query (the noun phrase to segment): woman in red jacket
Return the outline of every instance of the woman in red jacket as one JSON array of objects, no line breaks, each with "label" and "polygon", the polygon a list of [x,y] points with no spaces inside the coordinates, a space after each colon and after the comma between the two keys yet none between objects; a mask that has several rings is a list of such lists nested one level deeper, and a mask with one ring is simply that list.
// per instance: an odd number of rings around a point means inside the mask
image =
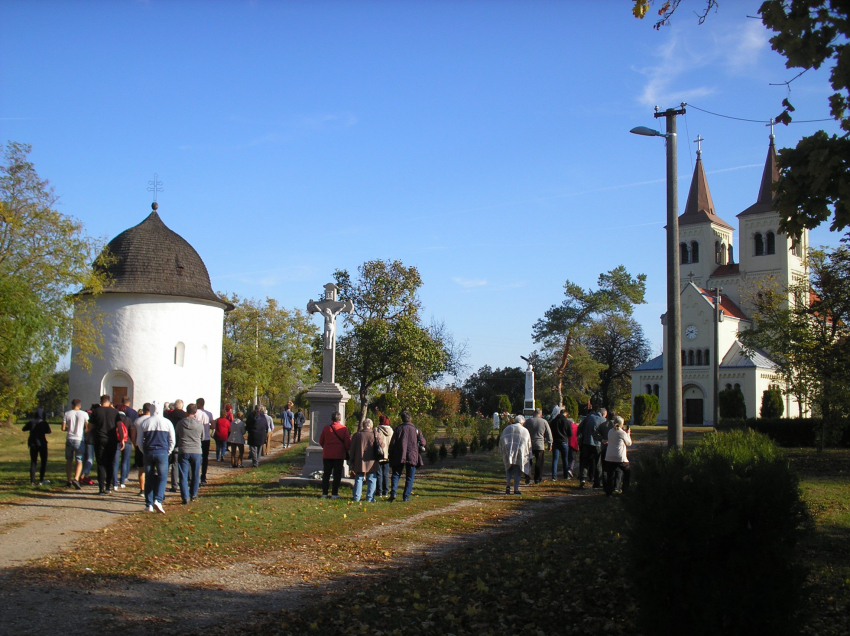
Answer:
[{"label": "woman in red jacket", "polygon": [[338,499],[338,493],[343,471],[343,465],[351,445],[351,436],[346,426],[341,423],[341,413],[335,411],[332,415],[332,423],[324,427],[319,438],[319,443],[323,450],[323,464],[324,468],[322,480],[322,497],[327,499],[331,474],[333,474],[332,499]]},{"label": "woman in red jacket", "polygon": [[216,461],[225,462],[225,456],[227,449],[227,442],[231,427],[232,421],[227,412],[221,414],[221,417],[214,421],[214,426],[213,437],[215,442],[216,450]]}]

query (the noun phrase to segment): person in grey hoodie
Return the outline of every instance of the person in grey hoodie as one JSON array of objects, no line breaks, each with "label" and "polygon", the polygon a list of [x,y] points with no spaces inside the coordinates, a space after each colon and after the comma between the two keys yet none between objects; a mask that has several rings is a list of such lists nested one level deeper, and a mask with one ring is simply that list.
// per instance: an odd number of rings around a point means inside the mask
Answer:
[{"label": "person in grey hoodie", "polygon": [[[523,426],[528,430],[531,440],[532,447],[534,484],[539,484],[542,480],[543,466],[545,451],[546,447],[551,445],[553,439],[549,423],[542,416],[542,409],[539,408],[535,410],[535,416],[525,420]],[[530,483],[531,475],[526,475],[526,486]]]},{"label": "person in grey hoodie", "polygon": [[186,411],[187,417],[183,418],[176,424],[175,429],[177,439],[178,455],[178,462],[180,474],[180,488],[182,503],[186,504],[197,499],[200,482],[200,477],[202,462],[202,442],[205,434],[204,423],[195,417],[199,411],[197,405],[193,403],[188,405]]}]

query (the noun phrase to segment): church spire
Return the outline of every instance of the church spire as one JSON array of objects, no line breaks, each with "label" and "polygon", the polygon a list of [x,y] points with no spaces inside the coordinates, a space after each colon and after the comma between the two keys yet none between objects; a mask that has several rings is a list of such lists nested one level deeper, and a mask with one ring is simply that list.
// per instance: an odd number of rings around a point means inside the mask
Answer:
[{"label": "church spire", "polygon": [[[679,218],[679,225],[699,224],[709,222],[731,229],[729,225],[715,214],[714,206],[702,160],[701,147],[698,153],[691,184],[684,212]],[[699,142],[704,140],[700,137]]]},{"label": "church spire", "polygon": [[773,128],[773,122],[771,122],[771,133],[769,137],[769,146],[759,190],[757,202],[739,214],[738,216],[744,216],[770,212],[773,212],[773,202],[774,196],[773,189],[773,185],[779,177],[779,172],[777,164]]}]

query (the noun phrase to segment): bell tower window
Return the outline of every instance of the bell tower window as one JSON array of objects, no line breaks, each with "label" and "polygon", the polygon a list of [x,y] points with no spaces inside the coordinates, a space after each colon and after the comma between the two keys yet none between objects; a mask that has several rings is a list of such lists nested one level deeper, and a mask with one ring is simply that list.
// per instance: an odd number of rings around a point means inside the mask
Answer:
[{"label": "bell tower window", "polygon": [[687,244],[682,242],[680,245],[680,260],[681,264],[686,264],[690,263],[690,256]]},{"label": "bell tower window", "polygon": [[699,263],[699,243],[696,241],[692,241],[690,245],[691,249],[691,263]]},{"label": "bell tower window", "polygon": [[733,247],[730,243],[727,250],[728,252],[728,258],[727,263],[731,265],[732,264],[734,264]]},{"label": "bell tower window", "polygon": [[174,364],[183,368],[185,360],[185,344],[182,342],[178,342],[174,349]]},{"label": "bell tower window", "polygon": [[766,254],[770,255],[775,253],[775,236],[773,232],[767,232],[766,237]]},{"label": "bell tower window", "polygon": [[764,243],[763,238],[761,233],[755,233],[754,238],[754,252],[755,256],[760,256],[764,255]]}]

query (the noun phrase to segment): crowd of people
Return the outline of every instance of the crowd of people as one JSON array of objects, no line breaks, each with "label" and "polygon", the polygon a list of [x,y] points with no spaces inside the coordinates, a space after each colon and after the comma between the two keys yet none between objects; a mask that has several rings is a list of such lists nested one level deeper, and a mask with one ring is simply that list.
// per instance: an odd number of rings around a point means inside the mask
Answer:
[{"label": "crowd of people", "polygon": [[542,409],[536,409],[534,416],[527,419],[522,415],[517,415],[514,422],[505,428],[500,438],[499,446],[505,468],[506,480],[506,493],[520,494],[520,482],[524,479],[525,485],[540,484],[543,478],[545,450],[552,449],[552,481],[557,482],[560,462],[564,479],[572,479],[578,462],[579,489],[584,489],[588,483],[594,488],[603,488],[607,496],[627,490],[630,483],[630,466],[627,456],[627,447],[632,445],[629,427],[620,416],[607,417],[607,410],[602,408],[590,413],[578,425],[562,407],[555,406],[550,422],[543,417]]}]

